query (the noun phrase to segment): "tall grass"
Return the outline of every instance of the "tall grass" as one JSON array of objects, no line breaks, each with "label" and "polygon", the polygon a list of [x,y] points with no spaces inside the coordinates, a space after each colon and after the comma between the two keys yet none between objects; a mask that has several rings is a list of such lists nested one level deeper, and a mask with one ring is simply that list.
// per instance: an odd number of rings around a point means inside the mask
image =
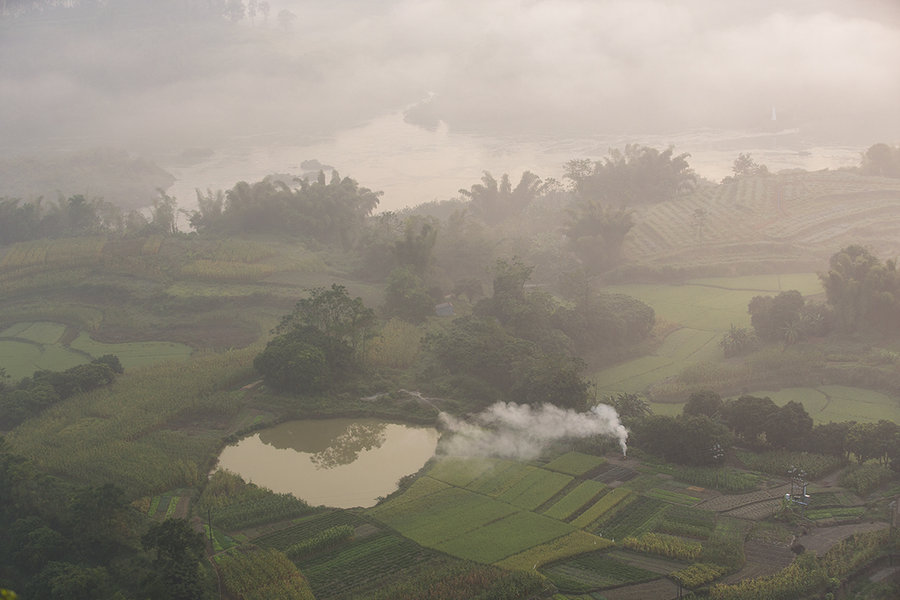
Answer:
[{"label": "tall grass", "polygon": [[15,451],[33,460],[39,468],[64,477],[72,477],[89,484],[98,485],[113,480],[131,496],[150,495],[166,489],[193,485],[209,467],[220,445],[224,432],[207,429],[192,434],[182,430],[184,422],[216,415],[226,418],[234,415],[241,406],[240,395],[227,391],[250,376],[253,357],[258,347],[219,354],[201,355],[190,360],[162,364],[129,372],[111,385],[91,393],[76,396],[54,406],[35,419],[27,421],[7,436]]}]

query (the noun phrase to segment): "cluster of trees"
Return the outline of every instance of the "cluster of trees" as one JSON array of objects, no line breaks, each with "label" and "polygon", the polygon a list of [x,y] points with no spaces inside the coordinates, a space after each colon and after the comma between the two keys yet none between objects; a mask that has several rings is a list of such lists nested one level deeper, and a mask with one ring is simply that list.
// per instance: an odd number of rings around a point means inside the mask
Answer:
[{"label": "cluster of trees", "polygon": [[843,332],[869,332],[896,333],[900,327],[900,277],[895,259],[883,262],[860,245],[851,245],[841,250],[830,258],[828,272],[820,275],[828,302],[834,310],[835,326]]},{"label": "cluster of trees", "polygon": [[23,202],[18,199],[0,199],[0,245],[44,238],[73,237],[87,235],[123,235],[170,234],[177,233],[177,204],[175,198],[160,191],[158,197],[153,200],[149,212],[149,216],[138,210],[124,211],[117,206],[98,198],[89,199],[82,195],[71,196],[67,199],[60,198],[54,203],[44,203],[42,199],[32,202]]},{"label": "cluster of trees", "polygon": [[346,382],[362,372],[365,341],[370,335],[375,322],[375,312],[364,305],[361,298],[350,298],[345,287],[333,283],[330,289],[318,288],[310,290],[308,297],[300,300],[290,314],[284,316],[275,331],[276,335],[254,361],[254,366],[264,377],[268,385],[280,391],[307,394],[320,392]]},{"label": "cluster of trees", "polygon": [[421,376],[422,384],[467,396],[470,400],[488,403],[498,399],[533,404],[548,402],[569,408],[584,409],[588,402],[590,387],[579,375],[585,366],[580,356],[607,345],[630,344],[644,339],[653,327],[655,316],[651,308],[632,298],[585,293],[572,308],[561,307],[546,291],[527,288],[532,269],[517,259],[497,261],[493,283],[493,295],[476,302],[471,316],[457,319],[444,331],[429,334],[424,343],[428,353],[427,365]]},{"label": "cluster of trees", "polygon": [[900,177],[900,146],[896,147],[881,143],[877,143],[872,146],[863,154],[860,166],[860,172],[866,175],[870,175],[890,177]]},{"label": "cluster of trees", "polygon": [[116,375],[124,372],[118,357],[114,355],[105,355],[88,363],[75,366],[61,372],[44,370],[36,371],[32,377],[27,377],[12,385],[4,384],[5,371],[0,367],[0,429],[9,430],[25,420],[38,414],[50,406],[77,393],[86,392],[107,385],[113,381]]},{"label": "cluster of trees", "polygon": [[809,301],[805,301],[798,290],[789,290],[774,296],[755,296],[747,306],[751,317],[751,324],[757,337],[766,342],[782,341],[787,347],[807,337],[827,335],[831,330],[833,325],[833,312],[825,304]]},{"label": "cluster of trees", "polygon": [[295,180],[297,186],[293,187],[281,179],[271,176],[252,184],[241,181],[222,195],[209,192],[204,196],[198,192],[198,210],[192,212],[189,219],[192,227],[199,232],[236,233],[274,233],[303,236],[324,244],[332,244],[348,249],[353,248],[362,234],[366,221],[377,206],[382,194],[360,186],[354,179],[341,176],[333,169],[329,181],[321,170],[316,180],[310,182],[308,178]]},{"label": "cluster of trees", "polygon": [[837,422],[816,425],[801,403],[790,401],[779,407],[770,398],[745,395],[726,402],[714,391],[699,391],[689,397],[680,416],[651,415],[631,418],[632,435],[630,443],[651,453],[681,464],[716,466],[724,460],[727,449],[737,441],[752,448],[802,451],[838,457],[848,460],[853,456],[860,463],[873,459],[900,469],[900,426],[884,419],[877,423]]},{"label": "cluster of trees", "polygon": [[151,525],[127,503],[124,493],[116,485],[80,486],[41,473],[27,460],[13,453],[8,443],[0,436],[0,529],[3,533],[0,549],[0,588],[14,589],[22,600],[103,600],[126,597],[198,599],[206,597],[205,591],[209,586],[199,566],[205,552],[203,538],[183,519]]},{"label": "cluster of trees", "polygon": [[680,194],[692,190],[697,181],[697,176],[688,163],[689,153],[674,155],[674,149],[670,147],[663,151],[637,144],[628,144],[624,150],[612,149],[607,157],[597,161],[586,159],[571,160],[566,164],[565,177],[573,183],[575,192],[582,197],[589,197],[620,206],[629,206],[661,202],[673,199]]}]

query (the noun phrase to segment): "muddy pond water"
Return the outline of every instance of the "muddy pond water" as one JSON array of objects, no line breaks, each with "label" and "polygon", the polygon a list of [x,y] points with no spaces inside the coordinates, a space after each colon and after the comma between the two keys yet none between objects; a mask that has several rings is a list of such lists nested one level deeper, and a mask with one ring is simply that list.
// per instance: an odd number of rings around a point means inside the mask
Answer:
[{"label": "muddy pond water", "polygon": [[379,497],[385,496],[396,490],[399,479],[420,469],[434,453],[439,435],[435,428],[386,422],[375,419],[342,419],[305,420],[286,422],[260,432],[224,449],[219,458],[218,468],[235,472],[246,480],[280,493],[290,493],[313,505],[324,505],[342,508],[373,506]]}]

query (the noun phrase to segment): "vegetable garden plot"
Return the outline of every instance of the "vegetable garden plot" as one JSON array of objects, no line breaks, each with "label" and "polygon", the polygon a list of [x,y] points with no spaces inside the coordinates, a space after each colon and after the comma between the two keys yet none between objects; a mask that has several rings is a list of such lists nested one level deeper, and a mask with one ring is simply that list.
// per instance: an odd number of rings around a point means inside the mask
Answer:
[{"label": "vegetable garden plot", "polygon": [[606,488],[606,485],[597,481],[589,480],[581,483],[562,498],[543,512],[544,515],[553,518],[564,520],[595,498]]},{"label": "vegetable garden plot", "polygon": [[622,562],[606,554],[598,552],[591,552],[551,564],[541,569],[543,574],[564,593],[583,593],[624,584],[641,582],[659,578],[661,574]]},{"label": "vegetable garden plot", "polygon": [[476,457],[472,458],[466,457],[445,456],[438,459],[428,472],[428,476],[458,487],[466,487],[482,475],[488,474],[496,468],[497,462],[491,459]]},{"label": "vegetable garden plot", "polygon": [[658,488],[654,488],[645,492],[644,495],[653,498],[672,503],[690,506],[698,503],[702,500],[697,497],[670,490]]},{"label": "vegetable garden plot", "polygon": [[651,530],[656,520],[665,510],[669,505],[663,501],[645,496],[640,496],[623,510],[610,511],[608,518],[603,518],[592,527],[592,532],[605,538],[613,540],[621,539],[627,536],[636,535]]},{"label": "vegetable garden plot", "polygon": [[373,509],[369,514],[420,544],[431,547],[443,541],[460,535],[518,511],[515,507],[460,488],[450,488],[445,491],[430,495],[415,501],[398,504],[395,508],[390,501],[386,506]]},{"label": "vegetable garden plot", "polygon": [[494,497],[498,496],[514,485],[519,481],[537,468],[532,466],[519,463],[514,463],[508,468],[501,471],[497,472],[495,476],[490,476],[490,472],[486,473],[487,477],[473,481],[469,488],[474,491]]},{"label": "vegetable garden plot", "polygon": [[491,522],[434,546],[437,549],[457,557],[488,563],[493,563],[532,547],[571,533],[574,527],[558,521],[530,512],[516,512],[504,518]]},{"label": "vegetable garden plot", "polygon": [[572,476],[536,468],[496,498],[501,501],[506,502],[527,510],[533,510],[551,498],[573,480]]},{"label": "vegetable garden plot", "polygon": [[573,526],[580,528],[585,528],[598,519],[621,502],[625,501],[634,494],[629,490],[625,488],[614,488],[604,495],[596,502],[586,510],[574,518],[571,522]]},{"label": "vegetable garden plot", "polygon": [[273,547],[282,551],[294,544],[313,537],[322,532],[341,525],[359,526],[366,521],[350,512],[341,510],[335,510],[296,519],[294,524],[276,531],[262,535],[254,539],[254,543],[260,546]]},{"label": "vegetable garden plot", "polygon": [[547,463],[544,468],[552,471],[556,471],[574,476],[580,476],[606,462],[605,458],[573,451],[572,451],[555,458]]},{"label": "vegetable garden plot", "polygon": [[548,563],[584,553],[589,551],[602,550],[614,545],[612,541],[588,533],[581,530],[576,530],[571,533],[546,543],[535,546],[495,563],[498,566],[508,569],[531,570]]},{"label": "vegetable garden plot", "polygon": [[600,473],[592,478],[596,481],[607,483],[611,483],[615,481],[619,481],[624,482],[633,479],[638,475],[637,471],[621,466],[616,465],[609,468]]},{"label": "vegetable garden plot", "polygon": [[397,535],[386,534],[366,538],[357,543],[335,549],[298,562],[301,571],[309,580],[317,600],[344,597],[353,590],[363,588],[375,588],[387,581],[399,579],[402,573],[439,559],[437,554]]}]

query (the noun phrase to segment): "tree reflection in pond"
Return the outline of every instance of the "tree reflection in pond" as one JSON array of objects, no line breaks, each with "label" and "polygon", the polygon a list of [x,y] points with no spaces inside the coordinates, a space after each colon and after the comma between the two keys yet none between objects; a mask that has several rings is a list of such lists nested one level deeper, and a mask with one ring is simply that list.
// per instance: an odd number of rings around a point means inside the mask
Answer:
[{"label": "tree reflection in pond", "polygon": [[385,442],[386,423],[372,419],[349,420],[343,419],[317,421],[313,420],[300,422],[293,426],[286,424],[260,432],[259,439],[264,443],[279,449],[290,449],[304,453],[309,453],[309,460],[319,469],[329,469],[353,463],[361,452],[380,448]]}]

